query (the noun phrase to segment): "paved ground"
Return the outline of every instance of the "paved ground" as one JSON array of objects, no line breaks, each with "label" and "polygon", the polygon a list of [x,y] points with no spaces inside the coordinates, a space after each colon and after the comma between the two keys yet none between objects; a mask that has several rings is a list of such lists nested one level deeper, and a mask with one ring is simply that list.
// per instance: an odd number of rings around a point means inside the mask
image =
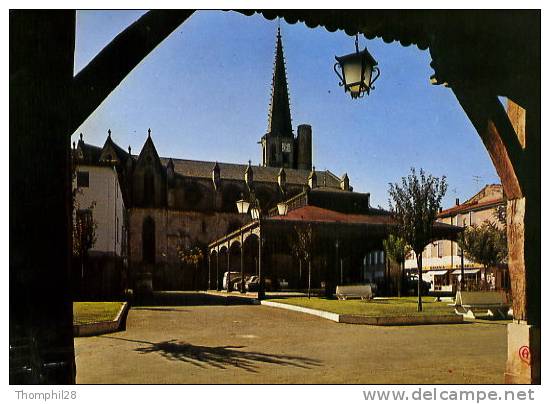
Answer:
[{"label": "paved ground", "polygon": [[224,298],[210,296],[206,302],[202,299],[187,299],[186,306],[133,307],[128,315],[126,331],[101,336],[75,339],[78,383],[188,383],[192,384],[243,383],[359,383],[363,384],[408,383],[502,383],[506,357],[506,327],[500,324],[478,324],[386,327],[340,324],[304,314],[263,306],[240,304],[227,305]]}]

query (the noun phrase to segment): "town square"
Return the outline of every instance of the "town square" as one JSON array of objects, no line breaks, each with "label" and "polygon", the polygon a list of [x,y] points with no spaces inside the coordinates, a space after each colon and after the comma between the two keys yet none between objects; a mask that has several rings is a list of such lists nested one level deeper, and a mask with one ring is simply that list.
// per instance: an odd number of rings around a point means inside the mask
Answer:
[{"label": "town square", "polygon": [[10,10],[10,384],[135,384],[228,385],[254,384],[345,385],[541,385],[541,10],[157,10]]}]

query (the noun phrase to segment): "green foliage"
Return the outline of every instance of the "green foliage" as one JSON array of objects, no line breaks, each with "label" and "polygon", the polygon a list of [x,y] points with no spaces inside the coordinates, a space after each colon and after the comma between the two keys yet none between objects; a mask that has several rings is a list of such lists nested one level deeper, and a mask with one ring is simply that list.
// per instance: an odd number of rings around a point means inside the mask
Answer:
[{"label": "green foliage", "polygon": [[501,225],[506,226],[506,205],[498,205],[495,209],[493,213],[494,218],[498,221]]},{"label": "green foliage", "polygon": [[405,240],[417,254],[421,254],[424,248],[433,238],[433,224],[436,218],[441,205],[441,201],[447,190],[447,184],[445,175],[441,179],[430,175],[426,175],[421,168],[418,176],[412,167],[411,172],[407,177],[403,177],[401,187],[398,183],[390,184],[389,190],[390,198],[389,203],[391,211],[397,221],[397,235]]},{"label": "green foliage", "polygon": [[465,230],[464,235],[458,242],[459,246],[464,250],[465,257],[472,261],[483,265],[485,268],[506,262],[508,257],[506,229],[498,227],[496,223],[487,220],[479,226],[473,225],[469,227]]},{"label": "green foliage", "polygon": [[93,209],[95,206],[95,202],[93,202],[88,209],[78,209],[78,204],[75,205],[75,210],[73,216],[72,234],[73,250],[73,255],[79,257],[85,256],[89,250],[93,247],[97,239],[96,234],[97,223],[93,219]]},{"label": "green foliage", "polygon": [[177,248],[178,252],[178,256],[181,262],[185,264],[190,265],[198,266],[203,259],[205,257],[201,248],[197,246],[186,248],[180,244]]},{"label": "green foliage", "polygon": [[298,259],[308,263],[310,262],[313,251],[314,243],[314,233],[311,224],[304,225],[295,225],[295,242],[291,244],[292,246],[293,253]]},{"label": "green foliage", "polygon": [[86,256],[88,251],[94,246],[97,239],[96,234],[97,224],[93,218],[93,210],[97,202],[93,201],[88,207],[84,208],[81,207],[77,199],[77,195],[82,193],[82,189],[76,186],[76,178],[77,172],[76,168],[77,164],[76,160],[73,158],[71,166],[71,171],[73,187],[72,188],[71,197],[73,210],[72,219],[72,252],[74,256],[82,258]]},{"label": "green foliage", "polygon": [[387,239],[383,240],[383,244],[384,250],[387,256],[394,261],[399,264],[404,262],[408,253],[410,252],[411,248],[404,239],[394,234],[390,234]]}]

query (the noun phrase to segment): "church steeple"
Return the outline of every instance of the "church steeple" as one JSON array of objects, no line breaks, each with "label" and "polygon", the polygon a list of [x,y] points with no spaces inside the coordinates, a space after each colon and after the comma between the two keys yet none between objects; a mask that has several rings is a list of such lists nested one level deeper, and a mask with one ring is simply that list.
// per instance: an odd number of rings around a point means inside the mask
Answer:
[{"label": "church steeple", "polygon": [[269,107],[268,128],[266,136],[275,136],[292,137],[292,127],[289,100],[288,88],[283,50],[280,28],[278,26],[274,68],[273,72],[271,102]]}]

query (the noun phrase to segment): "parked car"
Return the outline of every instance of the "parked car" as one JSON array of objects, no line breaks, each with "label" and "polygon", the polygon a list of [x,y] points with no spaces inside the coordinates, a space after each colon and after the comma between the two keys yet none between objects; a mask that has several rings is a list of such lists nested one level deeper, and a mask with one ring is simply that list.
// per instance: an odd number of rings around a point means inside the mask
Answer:
[{"label": "parked car", "polygon": [[249,292],[258,291],[259,285],[259,277],[254,275],[255,276],[250,276],[245,282],[245,287],[246,291],[251,291]]},{"label": "parked car", "polygon": [[[240,272],[235,272],[231,271],[230,274],[230,281],[233,285],[233,281],[240,280]],[[229,272],[225,272],[223,276],[222,287],[223,289],[227,289],[227,284],[228,286],[227,280]]]},{"label": "parked car", "polygon": [[[411,275],[406,281],[406,286],[405,290],[408,290],[410,295],[417,295],[418,280],[418,276],[414,275]],[[432,283],[425,281],[423,278],[421,286],[421,294],[424,296],[428,295],[430,290],[431,284]]]}]

